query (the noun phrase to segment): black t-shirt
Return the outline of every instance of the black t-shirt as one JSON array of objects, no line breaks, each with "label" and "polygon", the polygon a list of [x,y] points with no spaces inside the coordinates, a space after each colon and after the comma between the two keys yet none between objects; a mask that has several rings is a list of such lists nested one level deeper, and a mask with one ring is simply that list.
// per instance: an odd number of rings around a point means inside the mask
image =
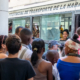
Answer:
[{"label": "black t-shirt", "polygon": [[23,60],[16,58],[5,58],[7,59],[0,60],[0,80],[27,80],[35,76],[35,73],[29,61],[25,60]]}]

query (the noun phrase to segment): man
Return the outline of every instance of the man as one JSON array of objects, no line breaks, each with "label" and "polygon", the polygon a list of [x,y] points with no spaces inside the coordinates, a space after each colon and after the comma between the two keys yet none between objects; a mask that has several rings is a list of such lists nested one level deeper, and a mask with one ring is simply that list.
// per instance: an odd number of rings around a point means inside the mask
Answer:
[{"label": "man", "polygon": [[7,50],[9,53],[8,58],[6,58],[2,60],[0,60],[0,80],[33,80],[33,78],[35,75],[35,73],[29,61],[25,60],[18,59],[18,53],[20,49],[21,51],[21,43],[19,37],[15,35],[12,35],[8,37],[6,41],[6,44]]},{"label": "man", "polygon": [[[23,27],[20,26],[16,28],[15,33],[17,35],[20,37],[20,33],[23,28]],[[30,43],[28,46],[30,49],[31,51],[32,49],[32,47]]]},{"label": "man", "polygon": [[[58,50],[58,46],[60,46],[60,44],[56,41],[50,41],[49,45],[48,43],[48,47],[49,49],[47,50]],[[46,59],[47,51],[43,54],[42,58],[46,60],[48,59]]]},{"label": "man", "polygon": [[18,57],[21,59],[29,60],[30,59],[32,54],[32,50],[30,50],[29,45],[31,41],[32,36],[32,32],[28,29],[27,28],[23,28],[20,33],[20,37],[22,42],[22,48],[19,53]]},{"label": "man", "polygon": [[20,26],[16,28],[15,33],[17,35],[20,37],[20,33],[23,28],[24,27]]}]

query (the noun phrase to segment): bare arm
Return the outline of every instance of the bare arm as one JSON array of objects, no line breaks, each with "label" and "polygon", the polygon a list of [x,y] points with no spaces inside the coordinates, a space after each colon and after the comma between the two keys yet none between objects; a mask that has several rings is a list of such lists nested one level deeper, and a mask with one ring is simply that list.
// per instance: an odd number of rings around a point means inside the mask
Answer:
[{"label": "bare arm", "polygon": [[5,54],[0,54],[0,59],[1,59],[9,57]]},{"label": "bare arm", "polygon": [[47,75],[48,76],[48,80],[53,80],[52,71],[52,65],[53,64],[49,63]]}]

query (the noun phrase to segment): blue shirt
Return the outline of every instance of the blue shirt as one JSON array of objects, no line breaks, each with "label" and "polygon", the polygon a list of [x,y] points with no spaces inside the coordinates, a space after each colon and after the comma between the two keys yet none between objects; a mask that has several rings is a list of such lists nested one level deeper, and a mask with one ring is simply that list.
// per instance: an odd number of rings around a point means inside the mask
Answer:
[{"label": "blue shirt", "polygon": [[79,80],[80,74],[80,63],[72,63],[63,61],[59,59],[57,64],[57,68],[59,72],[60,78],[60,80]]}]

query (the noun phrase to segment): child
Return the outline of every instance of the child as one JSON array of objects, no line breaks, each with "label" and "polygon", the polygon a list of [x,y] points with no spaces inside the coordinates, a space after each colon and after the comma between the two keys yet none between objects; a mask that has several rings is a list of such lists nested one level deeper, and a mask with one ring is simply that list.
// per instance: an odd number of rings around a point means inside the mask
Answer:
[{"label": "child", "polygon": [[59,53],[55,50],[50,50],[48,51],[46,56],[49,61],[51,62],[53,66],[52,67],[52,73],[55,78],[54,80],[61,80],[59,78],[59,74],[57,69],[56,64],[59,58]]}]

